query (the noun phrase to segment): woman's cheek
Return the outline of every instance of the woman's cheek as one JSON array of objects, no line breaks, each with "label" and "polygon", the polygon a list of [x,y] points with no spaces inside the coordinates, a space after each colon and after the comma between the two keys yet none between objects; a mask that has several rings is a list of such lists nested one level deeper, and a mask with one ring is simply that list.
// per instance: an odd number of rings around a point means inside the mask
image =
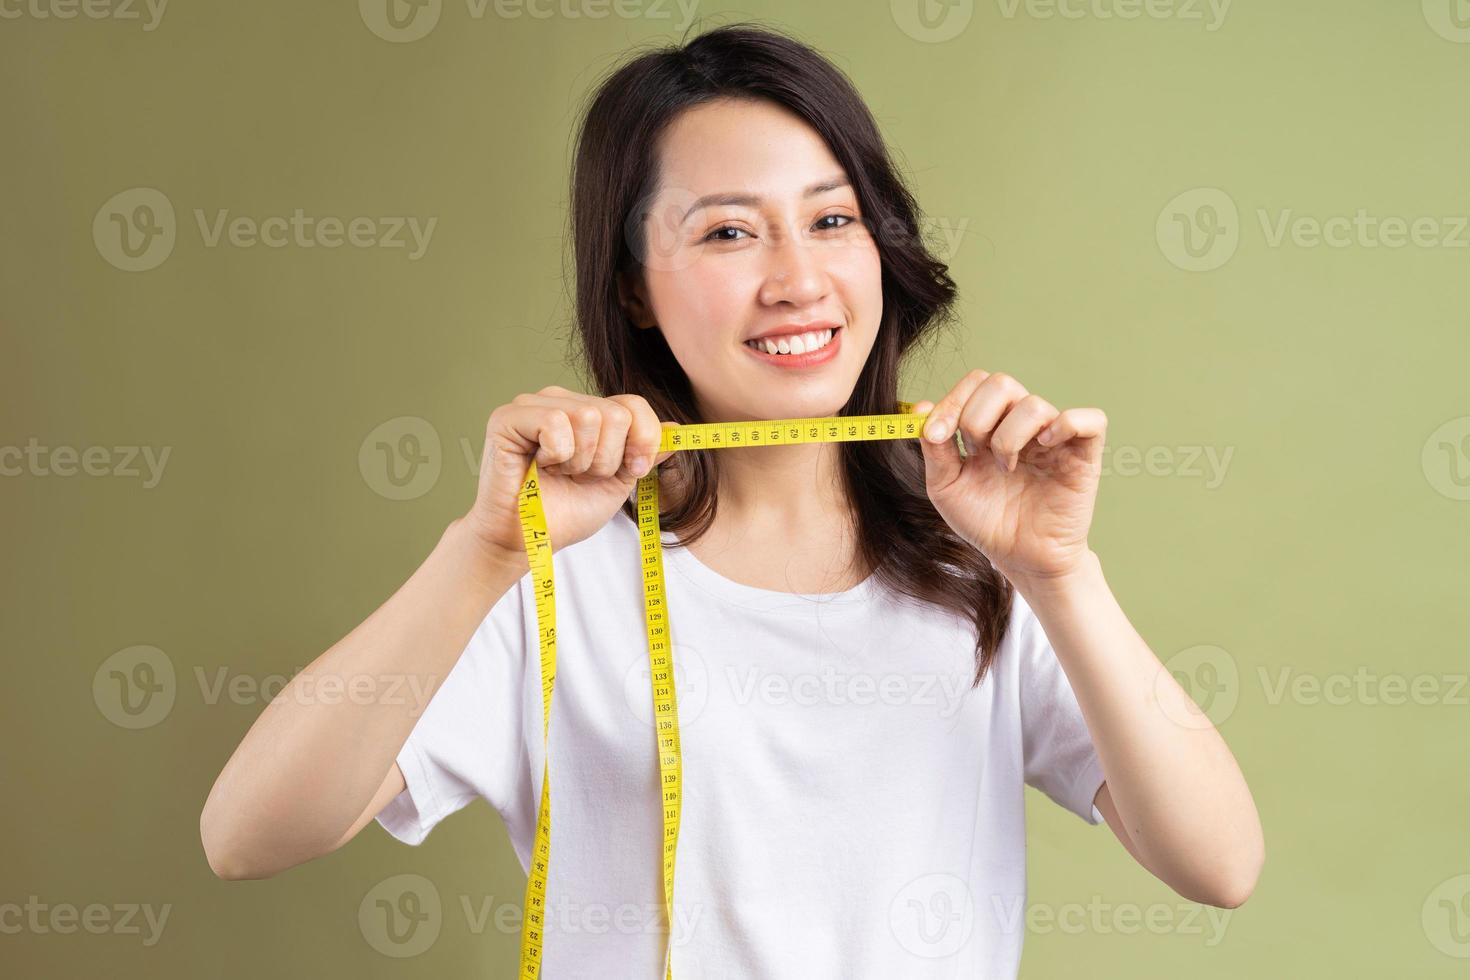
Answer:
[{"label": "woman's cheek", "polygon": [[697,325],[702,340],[718,335],[738,336],[749,323],[759,285],[735,268],[719,269],[711,263],[704,263],[678,282],[682,301],[679,305]]},{"label": "woman's cheek", "polygon": [[834,277],[843,284],[844,301],[853,317],[862,325],[874,330],[881,315],[883,298],[881,261],[875,247],[854,247],[842,255],[840,265],[834,268]]},{"label": "woman's cheek", "polygon": [[743,327],[740,317],[746,307],[737,302],[738,288],[732,283],[730,273],[714,268],[710,262],[698,262],[678,272],[668,273],[661,283],[661,323],[666,340],[676,357],[691,375],[704,373],[699,366],[719,360],[718,347],[710,342],[714,336],[738,337]]}]

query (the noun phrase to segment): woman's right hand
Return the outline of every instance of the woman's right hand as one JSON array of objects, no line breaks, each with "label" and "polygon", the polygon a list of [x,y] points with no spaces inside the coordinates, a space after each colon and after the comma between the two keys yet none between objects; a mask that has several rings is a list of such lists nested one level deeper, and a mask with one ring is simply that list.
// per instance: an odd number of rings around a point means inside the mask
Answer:
[{"label": "woman's right hand", "polygon": [[630,497],[639,478],[673,452],[657,452],[664,428],[678,423],[660,423],[648,402],[636,393],[599,398],[552,385],[533,394],[523,393],[491,412],[481,462],[476,500],[462,520],[492,555],[523,567],[527,560],[519,513],[519,493],[531,461],[536,463],[543,506],[554,551],[575,543],[601,529]]}]

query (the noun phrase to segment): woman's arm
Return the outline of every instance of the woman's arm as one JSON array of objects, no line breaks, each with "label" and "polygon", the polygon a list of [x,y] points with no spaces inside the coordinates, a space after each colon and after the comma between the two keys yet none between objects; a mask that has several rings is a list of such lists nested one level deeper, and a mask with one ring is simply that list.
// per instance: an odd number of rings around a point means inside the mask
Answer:
[{"label": "woman's arm", "polygon": [[550,385],[535,394],[522,393],[490,414],[474,506],[445,530],[433,551],[399,590],[362,623],[293,678],[257,719],[215,782],[200,818],[201,837],[211,868],[222,878],[263,878],[336,849],[351,838],[402,790],[405,782],[395,760],[425,708],[497,601],[529,571],[518,501],[533,462],[551,540],[566,548],[602,528],[633,492],[639,478],[673,452],[659,449],[664,425],[644,398],[630,393],[601,398]]},{"label": "woman's arm", "polygon": [[1131,625],[1106,582],[1098,556],[1090,550],[1079,568],[1063,577],[1011,580],[1036,615],[1076,695],[1106,777],[1095,803],[1123,844],[1144,867],[1187,899],[1230,909],[1241,905],[1253,891],[1264,860],[1263,832],[1253,799],[1234,757],[1219,734]]},{"label": "woman's arm", "polygon": [[259,715],[215,782],[200,816],[201,839],[211,868],[223,879],[264,878],[334,850],[353,837],[405,786],[395,760],[431,696],[459,658],[478,625],[528,568],[526,557],[491,549],[459,519],[451,523],[427,558],[404,584],[363,622],[297,674]]},{"label": "woman's arm", "polygon": [[1006,373],[973,369],[937,403],[919,402],[913,411],[928,415],[922,440],[928,496],[953,530],[983,553],[1030,604],[1074,690],[1106,776],[1095,803],[1128,849],[1147,869],[1188,899],[1226,907],[1237,907],[1253,891],[1265,854],[1258,814],[1236,762],[1221,738],[1130,624],[1110,590],[1088,539],[1100,477],[1107,418],[1099,407],[1059,409]]}]

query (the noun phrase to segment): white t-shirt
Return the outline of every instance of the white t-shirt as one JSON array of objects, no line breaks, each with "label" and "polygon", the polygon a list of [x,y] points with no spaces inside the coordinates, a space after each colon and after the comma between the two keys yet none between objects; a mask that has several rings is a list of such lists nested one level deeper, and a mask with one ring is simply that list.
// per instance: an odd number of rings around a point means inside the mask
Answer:
[{"label": "white t-shirt", "polygon": [[[677,850],[672,930],[663,924],[661,820],[637,525],[620,511],[597,533],[554,554],[558,658],[550,731],[551,845],[544,980],[661,979],[666,940],[671,939],[674,980],[919,980],[923,978],[1014,979],[1024,936],[1026,894],[1024,784],[1030,784],[1093,825],[1104,819],[1091,803],[1104,775],[1074,694],[1030,607],[1019,596],[991,674],[973,691],[974,626],[949,610],[886,595],[872,578],[843,593],[800,595],[749,587],[715,573],[663,531],[665,583],[674,653],[683,765],[683,806]],[[528,573],[491,609],[396,757],[408,786],[376,818],[395,838],[418,845],[440,820],[482,796],[500,813],[524,869],[532,852],[543,761],[540,673],[534,600]]]}]

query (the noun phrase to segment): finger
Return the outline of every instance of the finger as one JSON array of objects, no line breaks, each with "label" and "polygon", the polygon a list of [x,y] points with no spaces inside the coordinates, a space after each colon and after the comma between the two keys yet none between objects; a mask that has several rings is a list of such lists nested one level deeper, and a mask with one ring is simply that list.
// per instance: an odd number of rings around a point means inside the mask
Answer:
[{"label": "finger", "polygon": [[615,476],[624,469],[626,457],[626,441],[634,421],[634,415],[631,409],[622,403],[611,398],[597,398],[592,407],[602,416],[597,444],[588,467],[580,476],[588,480],[600,480]]},{"label": "finger", "polygon": [[1107,421],[1105,414],[1101,409],[1092,407],[1071,408],[1063,411],[1037,437],[1038,444],[1049,447],[1058,446],[1074,440],[1081,441],[1103,437],[1106,431]]},{"label": "finger", "polygon": [[993,432],[1013,405],[1027,397],[1028,393],[1021,383],[1005,373],[997,372],[988,375],[976,389],[961,409],[958,424],[970,452],[974,453],[989,448]]},{"label": "finger", "polygon": [[[558,410],[565,414],[571,425],[574,447],[570,457],[562,461],[547,471],[569,476],[584,475],[593,464],[599,445],[605,415],[600,405],[606,400],[552,386],[539,393],[518,395],[516,401],[523,404]],[[552,391],[563,392],[565,394],[547,394]],[[619,444],[619,459],[621,456],[621,444]]]},{"label": "finger", "polygon": [[507,499],[515,496],[525,479],[529,456],[540,467],[554,465],[570,457],[574,444],[570,421],[563,412],[530,405],[511,403],[499,407],[493,411],[487,423],[486,460],[482,460],[480,480],[482,492],[489,495],[488,499]]},{"label": "finger", "polygon": [[618,472],[619,477],[634,479],[643,477],[654,464],[661,438],[662,427],[652,407],[643,396],[629,393],[610,396],[608,400],[620,404],[630,412],[631,420],[624,442],[622,465]]},{"label": "finger", "polygon": [[[630,499],[635,499],[644,480],[650,478],[657,481],[657,476],[649,477],[649,474],[654,474],[659,464],[674,454],[675,450],[670,449],[658,452],[654,455],[652,464],[643,475],[637,477],[637,484],[630,493]],[[654,445],[662,445],[662,433],[669,428],[677,427],[680,423],[672,421],[660,421],[658,441]]]},{"label": "finger", "polygon": [[[961,473],[963,460],[954,437],[944,438],[936,443],[926,437],[919,439],[924,460],[926,489],[931,493],[945,490]],[[913,414],[933,413],[934,403],[926,400],[914,404]]]},{"label": "finger", "polygon": [[1004,417],[992,433],[989,445],[999,467],[1007,473],[1013,470],[1023,448],[1059,415],[1058,410],[1039,395],[1029,394],[1011,405]]},{"label": "finger", "polygon": [[[654,463],[655,466],[663,462],[674,454],[675,450],[665,450],[656,455]],[[663,421],[661,424],[662,430],[679,426],[681,423],[673,421]]]},{"label": "finger", "polygon": [[[941,442],[955,432],[961,410],[972,394],[987,377],[989,372],[976,369],[968,373],[945,395],[933,407],[929,412],[930,417],[923,431],[924,441],[935,443]],[[919,407],[915,406],[915,411],[919,412]]]}]

